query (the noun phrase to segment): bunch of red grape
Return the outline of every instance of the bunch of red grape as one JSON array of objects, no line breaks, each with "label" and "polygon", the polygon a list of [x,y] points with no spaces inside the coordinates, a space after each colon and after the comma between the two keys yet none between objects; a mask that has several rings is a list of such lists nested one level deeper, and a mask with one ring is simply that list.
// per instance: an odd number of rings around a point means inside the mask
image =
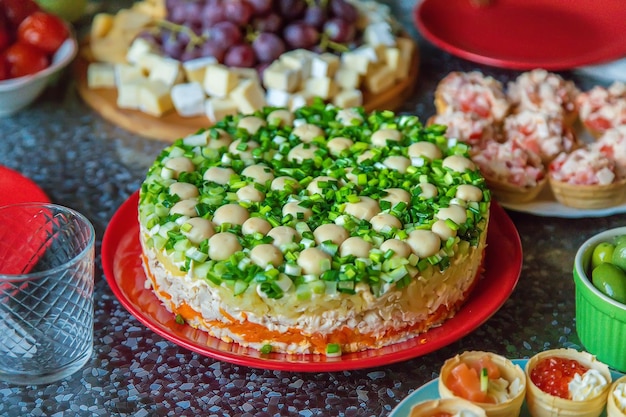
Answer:
[{"label": "bunch of red grape", "polygon": [[201,57],[213,56],[221,63],[235,67],[262,67],[273,61],[286,51],[300,48],[321,51],[339,52],[351,48],[358,40],[357,22],[358,10],[347,0],[166,0],[167,21],[162,22],[158,30],[142,34],[156,43],[165,55],[183,61]]}]

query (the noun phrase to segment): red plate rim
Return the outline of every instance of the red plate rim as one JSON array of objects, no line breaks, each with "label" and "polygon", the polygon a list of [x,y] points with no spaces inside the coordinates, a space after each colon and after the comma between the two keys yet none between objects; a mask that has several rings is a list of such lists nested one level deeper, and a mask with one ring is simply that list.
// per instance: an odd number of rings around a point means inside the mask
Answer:
[{"label": "red plate rim", "polygon": [[0,206],[5,205],[20,203],[34,202],[49,203],[50,199],[40,187],[35,182],[16,171],[7,167],[0,165]]},{"label": "red plate rim", "polygon": [[576,1],[534,0],[493,0],[491,5],[484,7],[473,7],[470,0],[423,0],[414,10],[414,20],[417,27],[425,38],[438,47],[454,55],[476,62],[493,66],[518,70],[541,68],[548,70],[563,70],[611,61],[626,56],[626,39],[623,35],[626,10],[620,0]]},{"label": "red plate rim", "polygon": [[[427,354],[443,347],[467,335],[488,320],[507,300],[518,282],[522,266],[522,248],[519,235],[514,225],[504,210],[497,203],[492,202],[491,221],[488,233],[485,266],[486,271],[467,301],[458,313],[442,325],[412,339],[379,349],[347,354],[337,358],[329,358],[322,355],[292,355],[275,353],[263,354],[255,350],[223,342],[187,325],[176,325],[172,314],[165,309],[150,289],[144,289],[145,275],[141,267],[137,214],[138,192],[134,192],[120,207],[113,217],[103,237],[102,252],[102,261],[105,277],[114,294],[122,305],[144,325],[166,339],[182,347],[209,357],[234,364],[264,369],[305,372],[341,371],[368,368],[395,363]],[[123,281],[126,275],[130,276],[130,280]]]}]

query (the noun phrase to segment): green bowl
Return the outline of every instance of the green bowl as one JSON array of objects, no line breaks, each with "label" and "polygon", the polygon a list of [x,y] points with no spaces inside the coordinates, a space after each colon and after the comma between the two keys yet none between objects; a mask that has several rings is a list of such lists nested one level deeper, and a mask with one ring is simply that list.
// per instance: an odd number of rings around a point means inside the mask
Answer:
[{"label": "green bowl", "polygon": [[621,372],[626,372],[626,305],[616,301],[605,295],[595,288],[587,274],[590,265],[593,250],[598,243],[611,241],[615,236],[626,235],[626,227],[620,227],[602,232],[588,239],[578,250],[575,257],[573,276],[574,276],[576,299],[576,327],[578,335],[585,349],[596,356],[598,360]]}]

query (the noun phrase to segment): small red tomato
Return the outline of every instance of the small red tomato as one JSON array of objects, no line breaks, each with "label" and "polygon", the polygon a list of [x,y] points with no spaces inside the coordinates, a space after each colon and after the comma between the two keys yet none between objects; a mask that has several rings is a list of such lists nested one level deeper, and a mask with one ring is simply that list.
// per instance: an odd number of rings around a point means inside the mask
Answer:
[{"label": "small red tomato", "polygon": [[49,65],[49,59],[47,55],[39,49],[29,44],[18,41],[11,45],[4,53],[5,58],[9,65],[11,78],[15,78],[36,73],[48,67]]},{"label": "small red tomato", "polygon": [[18,32],[18,40],[32,45],[40,49],[45,52],[50,54],[54,53],[67,38],[70,32],[62,19],[55,15],[40,11],[36,11],[24,19],[24,21],[19,25]]},{"label": "small red tomato", "polygon": [[4,14],[0,8],[0,52],[4,50],[5,48],[9,46],[12,41],[12,34],[9,27],[9,24]]},{"label": "small red tomato", "polygon": [[3,11],[8,20],[15,30],[25,18],[34,12],[40,9],[37,3],[33,0],[0,0],[0,11]]}]

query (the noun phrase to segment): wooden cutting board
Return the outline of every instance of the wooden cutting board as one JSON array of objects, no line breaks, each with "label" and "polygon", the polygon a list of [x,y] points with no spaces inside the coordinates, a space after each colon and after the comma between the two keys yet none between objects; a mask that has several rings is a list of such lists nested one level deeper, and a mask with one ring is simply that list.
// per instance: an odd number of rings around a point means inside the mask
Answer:
[{"label": "wooden cutting board", "polygon": [[[155,117],[138,111],[119,108],[116,104],[117,100],[117,89],[90,89],[87,84],[87,69],[89,62],[87,58],[89,54],[88,45],[84,45],[74,64],[74,71],[77,81],[77,89],[79,94],[85,102],[105,119],[133,133],[149,138],[166,142],[170,142],[193,133],[202,128],[210,127],[210,120],[205,116],[187,118],[179,116],[174,110],[160,117]],[[364,107],[366,111],[381,110],[396,110],[411,94],[418,78],[419,64],[419,49],[416,43],[408,77],[382,93],[375,95],[364,91]]]}]

